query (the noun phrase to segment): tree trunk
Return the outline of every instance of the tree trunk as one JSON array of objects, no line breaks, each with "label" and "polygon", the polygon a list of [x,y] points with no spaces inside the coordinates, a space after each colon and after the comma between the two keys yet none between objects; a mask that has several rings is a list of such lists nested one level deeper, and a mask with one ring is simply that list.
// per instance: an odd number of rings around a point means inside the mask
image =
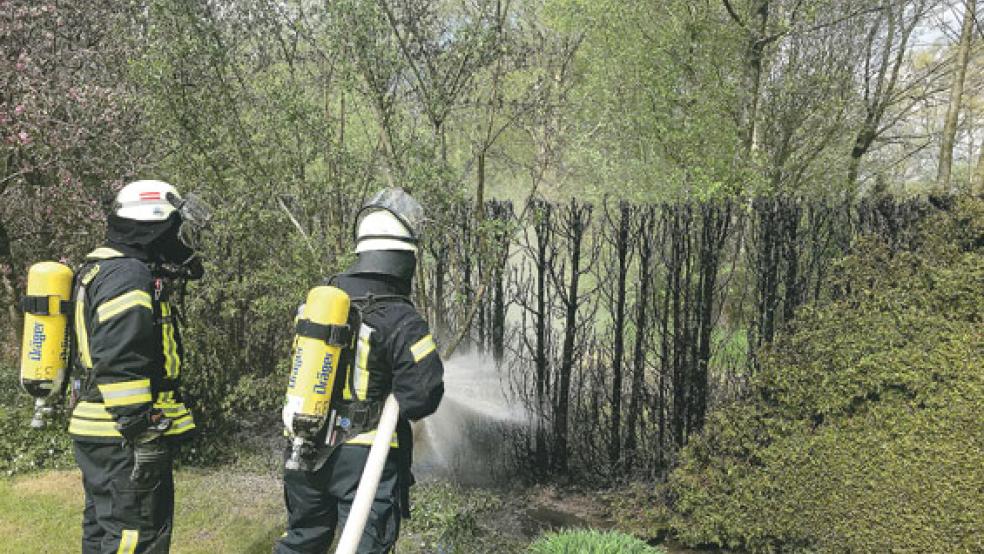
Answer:
[{"label": "tree trunk", "polygon": [[975,194],[984,195],[984,144],[982,144],[978,157],[978,161],[974,175],[971,189]]},{"label": "tree trunk", "polygon": [[941,149],[937,180],[939,191],[949,193],[954,145],[966,71],[969,59],[970,46],[972,39],[975,16],[976,0],[965,0],[965,10],[956,61],[956,71],[953,83],[941,141]]},{"label": "tree trunk", "polygon": [[639,274],[640,283],[636,304],[636,332],[633,357],[632,379],[629,409],[627,414],[625,448],[626,471],[631,470],[636,461],[637,429],[641,414],[643,393],[646,352],[646,340],[648,329],[648,321],[647,304],[649,303],[652,253],[652,240],[655,240],[652,223],[654,214],[648,209],[641,214],[640,236],[644,239],[639,241],[640,247]]},{"label": "tree trunk", "polygon": [[686,373],[684,356],[685,344],[685,313],[686,307],[683,303],[684,285],[682,278],[683,267],[686,262],[684,255],[684,233],[682,221],[682,206],[674,206],[674,219],[671,238],[672,250],[670,269],[670,286],[673,295],[672,304],[672,366],[671,385],[673,389],[671,419],[674,447],[679,449],[684,443],[686,417]]},{"label": "tree trunk", "polygon": [[556,469],[562,473],[568,470],[568,429],[571,376],[574,364],[574,352],[577,329],[578,294],[581,269],[581,249],[586,223],[584,212],[590,207],[578,206],[575,200],[571,200],[570,254],[570,278],[565,303],[565,318],[564,327],[565,331],[559,375],[554,433],[554,461]]},{"label": "tree trunk", "polygon": [[546,433],[544,422],[547,416],[545,409],[547,393],[547,327],[549,323],[549,316],[546,312],[546,279],[547,251],[550,240],[550,207],[544,204],[536,227],[538,264],[537,262],[536,325],[536,380],[537,426],[535,446],[535,458],[537,469],[546,470],[547,464]]},{"label": "tree trunk", "polygon": [[621,426],[623,366],[624,350],[624,330],[626,323],[625,313],[628,252],[629,218],[630,214],[629,205],[625,202],[619,202],[619,224],[617,232],[616,245],[618,260],[618,274],[614,326],[614,337],[613,370],[611,388],[612,395],[611,434],[609,446],[609,459],[613,468],[617,468],[621,454]]},{"label": "tree trunk", "polygon": [[[744,97],[739,115],[744,149],[746,155],[757,150],[757,126],[760,101],[765,49],[768,43],[765,39],[770,11],[770,0],[755,0],[752,10],[756,20],[754,30],[741,19],[737,14],[732,12],[732,17],[747,32],[747,43],[745,53],[743,76]],[[731,13],[730,3],[726,2],[726,6]]]}]

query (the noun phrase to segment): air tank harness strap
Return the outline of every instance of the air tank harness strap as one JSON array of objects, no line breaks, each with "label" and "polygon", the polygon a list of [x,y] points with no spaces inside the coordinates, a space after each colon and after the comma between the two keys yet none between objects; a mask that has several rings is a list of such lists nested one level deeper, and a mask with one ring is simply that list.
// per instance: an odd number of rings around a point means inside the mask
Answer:
[{"label": "air tank harness strap", "polygon": [[[67,300],[60,300],[57,295],[48,296],[28,295],[21,298],[20,306],[23,312],[41,316],[69,314],[71,309],[71,302]],[[56,298],[56,311],[52,311],[51,298]]]},{"label": "air tank harness strap", "polygon": [[373,429],[377,427],[382,413],[383,402],[376,400],[339,402],[336,409],[338,416],[335,424],[345,431],[345,435],[354,436]]},{"label": "air tank harness strap", "polygon": [[319,324],[306,319],[302,319],[297,323],[296,330],[297,335],[322,341],[329,345],[336,346],[345,346],[351,343],[352,331],[348,325]]},{"label": "air tank harness strap", "polygon": [[333,418],[329,423],[324,447],[318,449],[311,467],[316,470],[321,468],[334,451],[352,438],[377,428],[379,423],[384,403],[377,400],[368,400],[365,401],[341,402],[333,407],[335,413]]}]

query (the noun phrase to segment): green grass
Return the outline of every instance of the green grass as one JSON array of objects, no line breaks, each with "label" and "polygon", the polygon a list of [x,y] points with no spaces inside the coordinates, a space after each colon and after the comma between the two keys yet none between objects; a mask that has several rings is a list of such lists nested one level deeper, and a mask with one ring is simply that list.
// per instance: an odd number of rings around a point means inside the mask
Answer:
[{"label": "green grass", "polygon": [[[181,470],[176,473],[176,503],[175,528],[171,552],[175,554],[213,553],[269,554],[274,540],[283,532],[285,518],[278,478],[189,470]],[[0,480],[0,537],[4,537],[3,551],[11,554],[30,553],[60,554],[78,553],[80,545],[83,496],[79,473],[75,471],[52,471]]]},{"label": "green grass", "polygon": [[[527,513],[535,501],[518,491],[508,492],[468,488],[441,482],[425,482],[414,487],[412,497],[414,504],[412,519],[402,522],[398,550],[399,554],[517,554],[590,553],[665,554],[625,535],[580,530],[542,536],[530,550],[530,535],[538,533],[528,528]],[[286,514],[283,502],[280,476],[272,471],[225,467],[211,469],[181,467],[175,472],[176,490],[175,527],[171,554],[219,553],[242,554],[267,554],[284,529]],[[66,554],[79,552],[83,495],[79,470],[58,469],[25,473],[0,479],[0,552],[14,554]],[[580,544],[591,544],[598,548],[582,550]]]},{"label": "green grass", "polygon": [[[284,531],[285,518],[280,476],[223,470],[180,469],[175,473],[176,489],[175,526],[171,554],[222,553],[249,554],[269,553],[275,540]],[[414,518],[403,522],[398,546],[400,554],[497,552],[502,554],[523,552],[529,541],[512,533],[504,535],[493,528],[502,524],[495,520],[503,507],[503,500],[492,493],[467,489],[447,484],[430,483],[414,487]],[[83,495],[79,472],[75,470],[55,470],[0,478],[0,535],[4,542],[0,551],[11,554],[43,553],[47,554],[78,553],[80,542]]]},{"label": "green grass", "polygon": [[530,554],[665,554],[665,550],[650,546],[644,542],[625,534],[615,531],[608,531],[582,530],[578,529],[546,534],[532,544],[529,550]]}]

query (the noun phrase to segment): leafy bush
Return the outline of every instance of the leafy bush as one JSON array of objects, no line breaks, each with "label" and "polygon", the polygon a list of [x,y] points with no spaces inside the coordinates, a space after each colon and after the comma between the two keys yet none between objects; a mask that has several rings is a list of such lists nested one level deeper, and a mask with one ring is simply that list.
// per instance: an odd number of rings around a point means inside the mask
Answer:
[{"label": "leafy bush", "polygon": [[41,469],[74,467],[71,441],[66,432],[67,420],[64,414],[56,413],[54,418],[45,429],[33,429],[29,427],[33,412],[34,400],[19,388],[17,371],[12,368],[0,367],[0,447],[0,475],[8,475]]},{"label": "leafy bush", "polygon": [[644,482],[633,482],[614,490],[606,495],[609,499],[609,508],[615,528],[637,537],[653,542],[661,541],[670,530],[669,523],[671,514],[667,506],[667,486],[663,483],[654,485]]},{"label": "leafy bush", "polygon": [[761,372],[753,380],[753,400],[726,407],[710,416],[703,434],[684,450],[669,484],[675,498],[673,524],[680,538],[689,543],[745,548],[755,552],[984,551],[984,425],[984,336],[981,332],[984,298],[984,201],[966,201],[928,223],[913,252],[893,252],[877,242],[864,243],[839,265],[838,296],[830,304],[802,309],[794,325],[764,354]]},{"label": "leafy bush", "polygon": [[532,554],[662,554],[663,550],[651,546],[640,540],[625,534],[615,531],[604,532],[592,530],[573,530],[546,534],[532,544],[528,550]]},{"label": "leafy bush", "polygon": [[438,552],[446,554],[459,553],[466,554],[476,552],[519,552],[526,542],[519,538],[494,531],[496,517],[508,511],[502,497],[488,491],[469,489],[447,483],[431,482],[415,486],[411,493],[413,505],[412,518],[402,524],[399,551],[411,553],[431,553]]}]

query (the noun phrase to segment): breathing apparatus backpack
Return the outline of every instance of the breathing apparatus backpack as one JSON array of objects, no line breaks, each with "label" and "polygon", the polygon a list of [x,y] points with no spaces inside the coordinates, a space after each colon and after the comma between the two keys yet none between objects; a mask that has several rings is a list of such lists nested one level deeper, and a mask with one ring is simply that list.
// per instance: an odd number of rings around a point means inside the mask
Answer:
[{"label": "breathing apparatus backpack", "polygon": [[343,399],[343,391],[354,374],[353,369],[363,318],[383,303],[389,301],[411,302],[408,298],[398,295],[372,295],[354,298],[335,286],[325,285],[312,288],[295,321],[296,326],[291,359],[291,369],[284,406],[285,433],[291,440],[291,453],[285,465],[287,470],[317,469],[337,447],[354,437],[377,426],[382,409],[383,401]]},{"label": "breathing apparatus backpack", "polygon": [[30,425],[34,428],[44,427],[47,419],[52,412],[55,399],[63,392],[67,379],[73,342],[70,328],[74,272],[67,265],[51,261],[34,264],[29,270],[26,296],[21,299],[21,307],[24,313],[23,337],[20,368],[20,383],[22,388],[35,399],[35,412]]}]

